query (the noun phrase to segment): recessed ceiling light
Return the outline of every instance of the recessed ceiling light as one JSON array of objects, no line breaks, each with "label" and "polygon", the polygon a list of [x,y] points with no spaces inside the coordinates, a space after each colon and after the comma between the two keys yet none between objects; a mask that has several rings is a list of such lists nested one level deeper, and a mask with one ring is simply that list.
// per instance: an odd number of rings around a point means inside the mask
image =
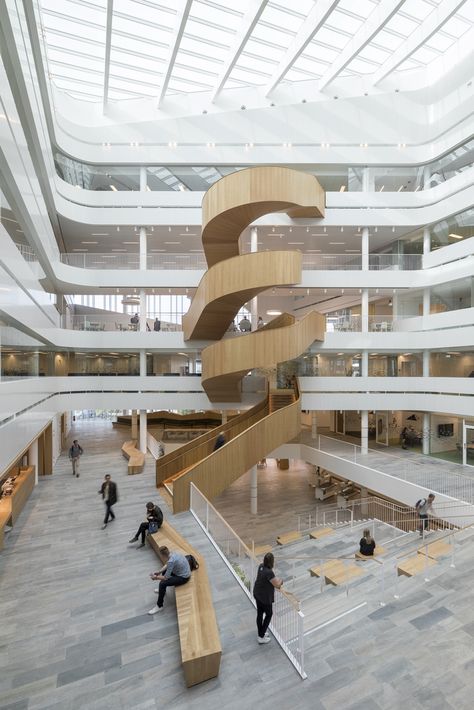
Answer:
[{"label": "recessed ceiling light", "polygon": [[302,245],[305,243],[303,242],[288,242],[288,245]]},{"label": "recessed ceiling light", "polygon": [[191,236],[197,236],[197,233],[192,233],[186,232],[188,233],[181,233],[178,235],[182,237]]},{"label": "recessed ceiling light", "polygon": [[282,312],[278,310],[267,310],[266,314],[272,316],[278,316],[282,314]]},{"label": "recessed ceiling light", "polygon": [[116,187],[114,185],[110,184],[110,187],[112,191],[118,191]]},{"label": "recessed ceiling light", "polygon": [[138,241],[123,241],[122,243],[125,245],[135,245],[139,243]]},{"label": "recessed ceiling light", "polygon": [[154,252],[166,252],[166,250],[162,249],[152,249],[149,251]]},{"label": "recessed ceiling light", "polygon": [[80,249],[76,248],[72,250],[75,252],[88,252],[88,249]]},{"label": "recessed ceiling light", "polygon": [[342,185],[341,186],[339,191],[341,192],[344,192],[346,189],[346,185],[344,184]]},{"label": "recessed ceiling light", "polygon": [[178,245],[182,243],[179,241],[165,241],[164,244],[169,245]]},{"label": "recessed ceiling light", "polygon": [[344,242],[329,242],[330,245],[343,245],[346,243]]},{"label": "recessed ceiling light", "polygon": [[345,252],[360,253],[361,250],[355,249],[346,249]]},{"label": "recessed ceiling light", "polygon": [[109,236],[109,233],[91,233],[91,236]]},{"label": "recessed ceiling light", "polygon": [[125,252],[128,250],[124,249],[113,249],[110,251],[115,252]]},{"label": "recessed ceiling light", "polygon": [[96,241],[81,241],[82,244],[90,244],[95,245],[99,243]]},{"label": "recessed ceiling light", "polygon": [[464,238],[463,235],[459,235],[454,233],[450,233],[449,236],[451,238],[458,239],[462,239]]}]

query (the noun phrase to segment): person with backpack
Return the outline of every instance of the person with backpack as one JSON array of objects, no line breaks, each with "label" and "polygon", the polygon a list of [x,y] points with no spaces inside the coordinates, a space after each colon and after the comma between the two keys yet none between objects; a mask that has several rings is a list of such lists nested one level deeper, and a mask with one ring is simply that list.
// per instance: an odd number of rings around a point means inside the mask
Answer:
[{"label": "person with backpack", "polygon": [[276,577],[273,570],[274,562],[274,555],[271,553],[266,553],[263,560],[263,563],[259,565],[253,591],[253,595],[256,601],[257,613],[256,621],[258,634],[257,638],[258,644],[265,644],[270,642],[270,636],[266,633],[273,614],[274,592],[275,588],[280,589],[283,584],[283,580]]},{"label": "person with backpack", "polygon": [[430,493],[427,498],[423,498],[417,501],[415,505],[415,508],[418,514],[420,522],[419,529],[420,536],[423,537],[424,532],[426,535],[429,528],[429,523],[428,518],[429,514],[435,514],[433,507],[433,502],[436,496],[432,493]]},{"label": "person with backpack", "polygon": [[136,548],[139,549],[145,547],[145,539],[146,533],[153,534],[160,528],[163,522],[163,514],[160,508],[151,501],[146,503],[146,521],[142,522],[139,527],[135,536],[130,539],[129,543],[137,542],[141,535],[141,544]]},{"label": "person with backpack", "polygon": [[[153,615],[161,611],[163,607],[166,590],[169,586],[180,586],[188,582],[191,576],[191,568],[188,557],[178,552],[172,552],[165,546],[159,547],[159,556],[164,562],[164,566],[157,572],[150,575],[150,578],[154,581],[159,580],[159,586],[154,591],[158,594],[157,605],[148,611],[148,615]],[[194,557],[190,556],[194,561]]]},{"label": "person with backpack", "polygon": [[74,440],[69,450],[69,458],[72,464],[72,472],[73,476],[79,477],[79,460],[83,453],[83,448],[79,445],[78,440]]}]

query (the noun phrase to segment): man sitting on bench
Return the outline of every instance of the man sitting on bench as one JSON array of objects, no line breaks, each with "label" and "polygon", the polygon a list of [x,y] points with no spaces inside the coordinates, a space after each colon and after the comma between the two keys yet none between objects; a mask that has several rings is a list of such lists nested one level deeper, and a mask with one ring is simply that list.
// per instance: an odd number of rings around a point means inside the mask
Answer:
[{"label": "man sitting on bench", "polygon": [[159,551],[160,558],[166,562],[160,570],[150,575],[151,580],[160,580],[159,586],[154,591],[158,594],[157,605],[150,609],[148,614],[153,615],[162,610],[167,587],[172,586],[180,586],[188,582],[191,576],[191,569],[188,560],[183,554],[176,552],[170,552],[167,546],[160,546]]}]

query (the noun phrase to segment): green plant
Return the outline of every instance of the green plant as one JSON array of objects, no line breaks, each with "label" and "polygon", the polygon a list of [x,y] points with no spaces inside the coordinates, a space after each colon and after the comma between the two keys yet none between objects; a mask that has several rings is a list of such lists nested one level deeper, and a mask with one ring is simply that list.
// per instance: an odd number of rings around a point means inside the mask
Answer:
[{"label": "green plant", "polygon": [[246,578],[244,570],[236,563],[231,561],[231,565],[235,572],[246,588],[250,591],[250,580]]}]

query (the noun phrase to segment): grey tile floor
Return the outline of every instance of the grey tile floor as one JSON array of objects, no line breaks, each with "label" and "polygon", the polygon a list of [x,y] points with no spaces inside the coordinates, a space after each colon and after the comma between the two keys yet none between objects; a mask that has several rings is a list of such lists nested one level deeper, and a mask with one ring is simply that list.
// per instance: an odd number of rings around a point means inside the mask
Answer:
[{"label": "grey tile floor", "polygon": [[[471,602],[474,562],[468,539],[461,549],[464,573],[445,572],[425,586],[422,579],[404,586],[403,598],[327,636],[320,644],[312,642],[307,658],[308,679],[302,682],[275,642],[259,648],[255,641],[254,610],[190,514],[175,515],[171,521],[207,557],[223,652],[220,677],[187,690],[182,675],[173,593],[168,596],[164,613],[157,618],[145,615],[155,599],[147,575],[157,564],[150,549],[137,550],[127,543],[142,517],[144,503],[149,499],[160,501],[153,482],[153,461],[149,459],[143,475],[129,477],[120,451],[121,435],[107,423],[78,423],[73,433],[85,448],[79,480],[72,477],[66,457],[59,458],[53,476],[40,481],[0,555],[0,709],[5,710],[77,710],[183,708],[273,708],[277,706],[323,710],[385,710],[431,708],[470,710],[474,705],[474,615]],[[120,500],[116,507],[117,520],[101,531],[103,508],[97,490],[105,472],[111,472],[119,487]]]}]

